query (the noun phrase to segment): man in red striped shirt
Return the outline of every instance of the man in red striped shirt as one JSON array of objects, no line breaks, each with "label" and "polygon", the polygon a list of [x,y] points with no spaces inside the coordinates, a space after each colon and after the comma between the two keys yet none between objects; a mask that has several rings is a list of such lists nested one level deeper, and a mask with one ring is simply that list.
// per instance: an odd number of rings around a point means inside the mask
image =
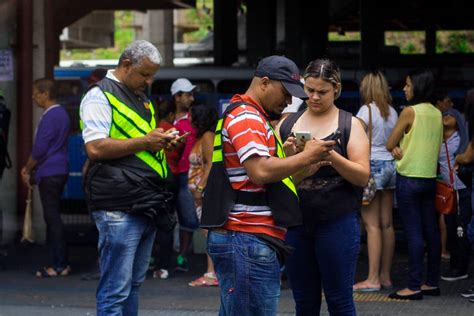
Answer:
[{"label": "man in red striped shirt", "polygon": [[[209,232],[208,249],[216,270],[221,293],[221,315],[275,315],[280,293],[280,260],[288,250],[284,242],[286,228],[276,223],[275,219],[276,209],[266,202],[272,195],[264,195],[269,185],[285,180],[289,181],[288,189],[296,195],[290,176],[305,168],[318,163],[332,148],[334,141],[309,140],[302,152],[284,159],[281,153],[276,155],[277,151],[282,151],[282,147],[269,122],[280,115],[293,96],[303,99],[307,98],[300,80],[299,69],[292,61],[282,56],[270,56],[260,61],[248,90],[242,95],[234,95],[231,101],[231,109],[224,113],[221,134],[223,158],[226,172],[233,190],[238,193],[235,203],[222,227]],[[205,224],[203,218],[203,226],[213,227],[218,226],[209,215],[209,222]],[[219,199],[219,194],[212,194],[211,199]],[[279,210],[279,212],[289,212],[292,210]],[[247,198],[239,199],[244,194]],[[214,181],[210,176],[209,181]]]}]

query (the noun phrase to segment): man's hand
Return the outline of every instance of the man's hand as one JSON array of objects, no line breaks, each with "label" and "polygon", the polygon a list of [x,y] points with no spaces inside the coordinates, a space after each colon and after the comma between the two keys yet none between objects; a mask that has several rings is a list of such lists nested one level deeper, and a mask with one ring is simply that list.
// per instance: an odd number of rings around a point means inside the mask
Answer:
[{"label": "man's hand", "polygon": [[394,148],[393,149],[391,152],[392,156],[397,160],[401,160],[403,157],[403,150],[399,147],[398,146]]},{"label": "man's hand", "polygon": [[318,162],[322,160],[329,155],[329,153],[334,147],[336,143],[334,140],[326,141],[315,139],[314,138],[311,140],[306,142],[304,148],[303,153],[307,154],[308,161],[313,164]]},{"label": "man's hand", "polygon": [[147,150],[149,150],[153,152],[158,152],[165,147],[173,140],[178,137],[170,132],[166,133],[161,128],[157,128],[148,133],[145,137],[147,142]]}]

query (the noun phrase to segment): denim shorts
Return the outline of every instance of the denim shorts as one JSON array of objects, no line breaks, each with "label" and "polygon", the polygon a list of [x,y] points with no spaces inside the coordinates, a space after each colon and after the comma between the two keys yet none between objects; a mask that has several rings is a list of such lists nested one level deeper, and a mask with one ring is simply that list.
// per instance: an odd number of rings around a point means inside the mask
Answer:
[{"label": "denim shorts", "polygon": [[391,189],[395,189],[396,185],[396,175],[395,160],[371,160],[370,165],[371,173],[375,180],[377,190]]}]

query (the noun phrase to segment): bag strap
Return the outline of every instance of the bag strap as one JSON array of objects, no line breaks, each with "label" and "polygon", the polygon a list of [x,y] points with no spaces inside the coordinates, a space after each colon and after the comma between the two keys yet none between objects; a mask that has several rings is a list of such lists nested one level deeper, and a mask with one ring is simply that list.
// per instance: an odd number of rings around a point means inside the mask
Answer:
[{"label": "bag strap", "polygon": [[369,110],[369,127],[368,125],[369,131],[369,153],[371,154],[372,136],[372,130],[373,126],[372,117],[372,110],[370,105],[371,104],[367,105],[367,106]]},{"label": "bag strap", "polygon": [[450,183],[453,188],[455,187],[454,183],[454,179],[453,168],[452,170],[451,165],[449,155],[447,143],[448,142],[444,141],[443,142],[445,146],[445,149],[448,165],[450,181]]},{"label": "bag strap", "polygon": [[456,206],[457,216],[459,220],[461,213],[460,215],[459,199],[459,195],[458,191],[455,186],[454,177],[454,172],[451,166],[450,161],[447,143],[444,139],[443,142],[445,146],[446,155],[447,159],[449,172],[450,180],[451,185],[454,190],[456,198]]},{"label": "bag strap", "polygon": [[280,136],[282,142],[285,142],[288,137],[290,136],[291,132],[291,130],[296,122],[302,115],[306,110],[307,109],[303,109],[303,110],[293,113],[292,113],[285,118],[281,125],[279,130]]},{"label": "bag strap", "polygon": [[350,138],[352,123],[352,113],[339,109],[338,126],[342,131],[341,143],[342,155],[346,158],[348,158],[347,150],[347,146]]}]

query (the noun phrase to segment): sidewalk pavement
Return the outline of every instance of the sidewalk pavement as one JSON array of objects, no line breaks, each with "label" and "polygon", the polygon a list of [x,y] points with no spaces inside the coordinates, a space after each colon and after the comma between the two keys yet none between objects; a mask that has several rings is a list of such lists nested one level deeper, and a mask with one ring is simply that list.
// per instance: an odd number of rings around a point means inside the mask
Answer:
[{"label": "sidewalk pavement", "polygon": [[[7,256],[0,259],[5,265],[5,269],[0,272],[0,316],[57,315],[95,315],[95,298],[96,280],[85,281],[80,279],[85,273],[95,271],[96,251],[93,246],[70,246],[69,251],[73,272],[70,276],[45,279],[34,278],[34,271],[42,265],[47,253],[45,246],[31,245],[17,245],[9,247]],[[147,278],[140,292],[140,315],[184,315],[196,315],[200,316],[217,315],[219,304],[219,295],[218,288],[192,288],[186,284],[204,272],[206,261],[205,255],[190,255],[191,272],[185,273],[174,273],[166,280]],[[358,315],[453,315],[460,316],[474,315],[474,304],[461,297],[458,293],[468,287],[474,279],[453,282],[440,281],[442,297],[426,297],[420,301],[407,302],[389,300],[387,297],[388,291],[365,294],[355,293],[355,298]],[[399,247],[396,252],[392,275],[395,286],[404,287],[407,272],[407,257],[405,248]],[[278,311],[280,315],[294,315],[294,306],[291,291],[284,282]],[[366,247],[363,243],[357,269],[357,280],[362,280],[367,271]],[[326,306],[323,304],[321,315],[328,315]],[[474,277],[474,269],[470,270],[470,275]],[[444,261],[443,266],[448,264]]]}]

